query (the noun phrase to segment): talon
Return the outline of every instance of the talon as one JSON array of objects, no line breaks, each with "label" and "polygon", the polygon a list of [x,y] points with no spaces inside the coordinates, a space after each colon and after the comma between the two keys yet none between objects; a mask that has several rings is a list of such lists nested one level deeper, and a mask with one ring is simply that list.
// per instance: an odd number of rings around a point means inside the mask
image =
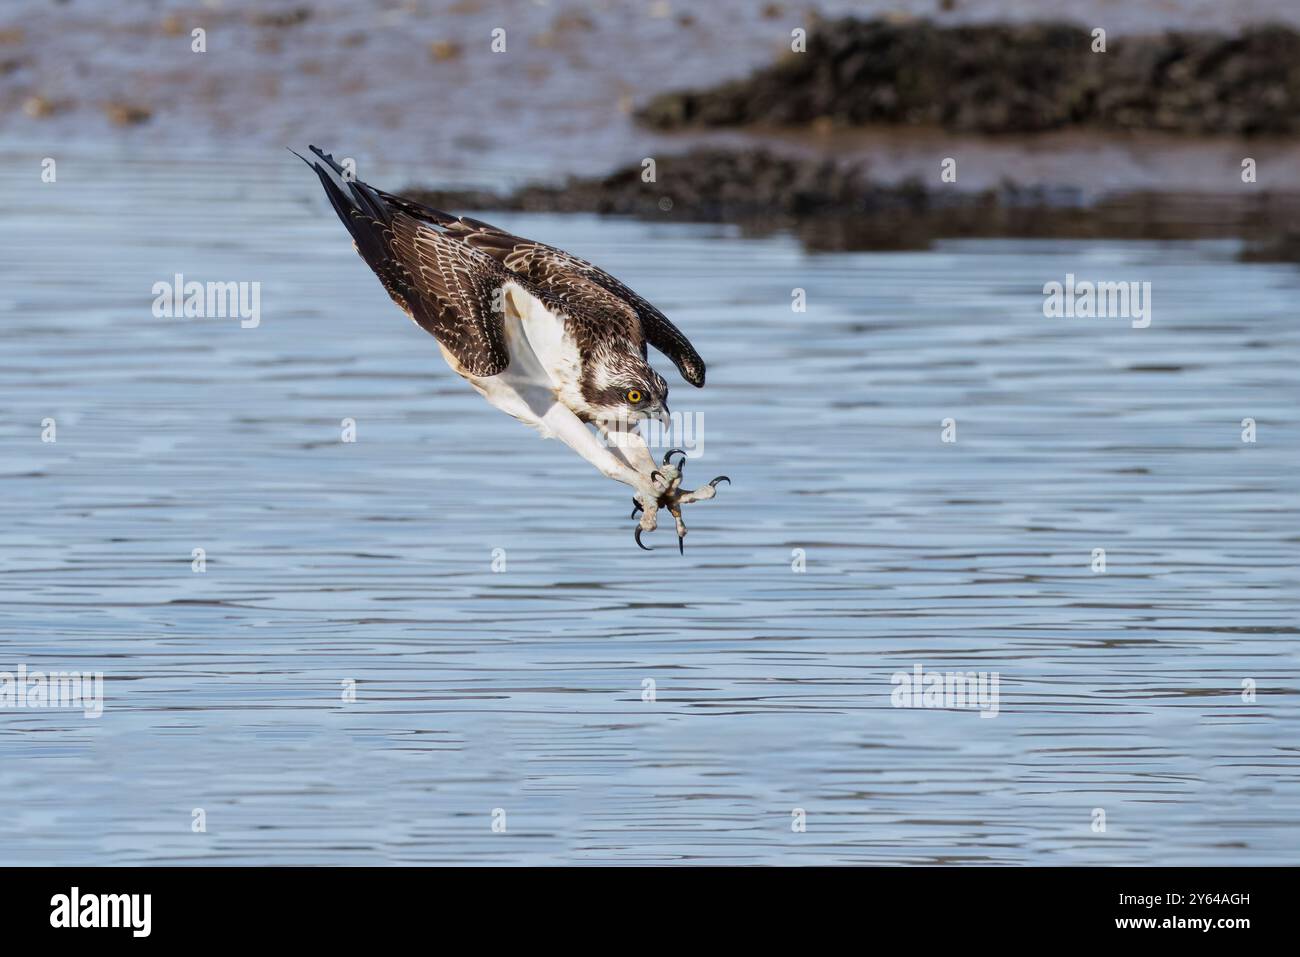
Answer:
[{"label": "talon", "polygon": [[635,518],[640,511],[644,510],[641,504],[634,496],[633,499],[634,508],[629,518]]},{"label": "talon", "polygon": [[[673,464],[670,461],[671,457],[674,453],[678,453],[682,456],[683,464],[687,457],[687,453],[683,449],[673,448],[666,452],[662,460],[662,464],[666,466]],[[679,471],[683,468],[680,464],[673,467]]]},{"label": "talon", "polygon": [[717,477],[709,482],[708,484],[716,490],[717,483],[724,481],[729,485],[732,484],[730,478],[725,475]]},{"label": "talon", "polygon": [[634,537],[637,545],[644,550],[653,550],[653,548],[643,544],[641,540],[641,532],[642,530],[638,525],[634,532]]},{"label": "talon", "polygon": [[679,505],[670,506],[670,511],[675,521],[677,535],[678,537],[679,554],[684,556],[684,540],[687,533],[687,529],[682,518],[681,509]]},{"label": "talon", "polygon": [[664,478],[662,474],[656,470],[650,473],[650,478],[653,483],[656,477],[662,480]]}]

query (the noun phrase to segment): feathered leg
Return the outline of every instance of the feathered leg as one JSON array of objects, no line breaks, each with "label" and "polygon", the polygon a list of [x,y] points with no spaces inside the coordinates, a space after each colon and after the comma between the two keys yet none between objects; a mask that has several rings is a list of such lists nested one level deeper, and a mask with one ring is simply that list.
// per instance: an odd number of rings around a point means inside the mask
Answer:
[{"label": "feathered leg", "polygon": [[[670,450],[661,463],[656,465],[641,435],[637,432],[615,430],[597,425],[600,437],[566,407],[555,403],[541,418],[540,424],[544,432],[562,441],[608,477],[634,488],[632,517],[642,513],[634,535],[640,548],[650,550],[641,542],[641,533],[657,529],[657,510],[662,507],[669,508],[674,518],[681,551],[687,530],[681,516],[680,505],[714,498],[717,482],[730,480],[723,475],[697,490],[682,490],[681,485],[685,453],[680,450]],[[673,454],[680,454],[682,458],[673,463]]]},{"label": "feathered leg", "polygon": [[661,492],[650,475],[633,468],[621,455],[617,455],[609,448],[569,409],[557,403],[551,406],[540,421],[548,433],[566,444],[608,477],[634,488],[634,499],[643,509],[636,536],[639,545],[641,532],[653,531],[657,526],[657,513]]},{"label": "feathered leg", "polygon": [[606,444],[612,447],[636,470],[648,476],[656,467],[643,436],[637,431],[612,428],[598,422],[595,426]]}]

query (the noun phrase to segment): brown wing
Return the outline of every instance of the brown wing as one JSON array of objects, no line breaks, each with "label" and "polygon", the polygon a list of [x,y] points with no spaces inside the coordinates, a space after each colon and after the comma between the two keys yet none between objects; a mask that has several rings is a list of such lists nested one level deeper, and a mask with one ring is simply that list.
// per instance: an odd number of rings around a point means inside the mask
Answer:
[{"label": "brown wing", "polygon": [[566,304],[592,315],[601,315],[640,326],[636,341],[647,341],[674,362],[684,379],[697,387],[704,386],[706,369],[704,362],[685,335],[654,306],[605,271],[580,258],[545,244],[516,236],[484,222],[467,217],[457,217],[390,194],[380,193],[384,200],[407,214],[435,224],[449,236],[485,253],[510,271],[530,281],[541,290]]},{"label": "brown wing", "polygon": [[357,251],[370,266],[394,301],[451,353],[465,371],[478,377],[499,374],[510,364],[501,312],[492,310],[495,291],[515,278],[490,256],[444,234],[427,223],[386,202],[381,193],[363,183],[346,179],[342,168],[330,156],[312,147],[319,161],[313,164],[335,209],[352,236]]},{"label": "brown wing", "polygon": [[510,362],[504,332],[502,311],[492,309],[494,297],[512,278],[492,260],[401,213],[393,215],[391,248],[395,259],[413,279],[408,286],[411,317],[452,353],[465,371],[477,376],[495,375],[505,370]]}]

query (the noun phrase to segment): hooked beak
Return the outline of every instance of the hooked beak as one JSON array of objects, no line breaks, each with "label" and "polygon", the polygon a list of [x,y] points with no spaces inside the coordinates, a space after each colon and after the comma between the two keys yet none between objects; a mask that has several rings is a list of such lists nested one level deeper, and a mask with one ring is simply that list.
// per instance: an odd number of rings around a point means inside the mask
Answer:
[{"label": "hooked beak", "polygon": [[657,408],[657,415],[655,416],[662,425],[666,428],[671,428],[671,422],[670,411],[666,405],[660,404]]}]

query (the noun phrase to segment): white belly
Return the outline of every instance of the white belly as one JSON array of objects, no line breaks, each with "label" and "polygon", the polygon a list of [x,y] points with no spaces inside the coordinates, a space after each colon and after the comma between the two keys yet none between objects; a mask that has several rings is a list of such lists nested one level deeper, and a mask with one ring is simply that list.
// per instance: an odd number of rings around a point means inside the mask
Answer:
[{"label": "white belly", "polygon": [[508,367],[498,375],[483,377],[466,374],[448,351],[439,345],[446,361],[494,406],[537,429],[549,438],[549,430],[541,421],[549,408],[558,403],[572,409],[582,408],[580,387],[581,357],[561,318],[553,313],[541,302],[513,282],[505,285],[505,306],[504,328],[510,359]]}]

